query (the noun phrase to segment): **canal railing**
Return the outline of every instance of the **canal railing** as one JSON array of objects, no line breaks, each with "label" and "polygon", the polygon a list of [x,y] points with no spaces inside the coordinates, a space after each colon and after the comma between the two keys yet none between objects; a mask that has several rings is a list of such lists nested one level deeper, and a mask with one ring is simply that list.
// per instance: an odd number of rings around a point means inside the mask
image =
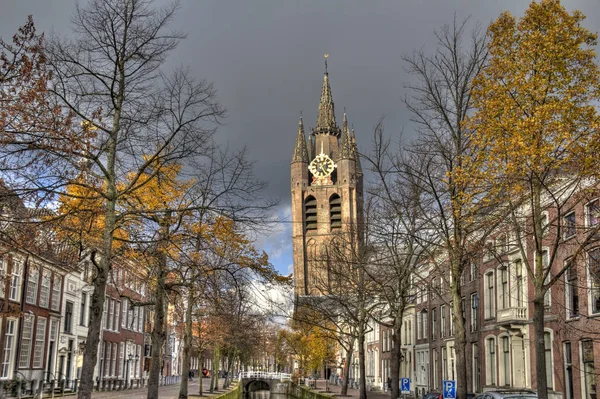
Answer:
[{"label": "canal railing", "polygon": [[291,374],[287,373],[272,372],[256,371],[244,371],[240,372],[239,379],[264,379],[277,380],[284,381],[291,380]]}]

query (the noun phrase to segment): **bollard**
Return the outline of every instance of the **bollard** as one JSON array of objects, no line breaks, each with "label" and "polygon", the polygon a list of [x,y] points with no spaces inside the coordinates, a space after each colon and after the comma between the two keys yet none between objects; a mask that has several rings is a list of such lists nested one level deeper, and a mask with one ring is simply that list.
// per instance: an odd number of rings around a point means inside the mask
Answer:
[{"label": "bollard", "polygon": [[51,386],[51,398],[54,398],[55,392],[55,380],[51,380],[50,382]]},{"label": "bollard", "polygon": [[76,393],[78,389],[78,379],[75,379],[73,385],[73,392],[75,392]]}]

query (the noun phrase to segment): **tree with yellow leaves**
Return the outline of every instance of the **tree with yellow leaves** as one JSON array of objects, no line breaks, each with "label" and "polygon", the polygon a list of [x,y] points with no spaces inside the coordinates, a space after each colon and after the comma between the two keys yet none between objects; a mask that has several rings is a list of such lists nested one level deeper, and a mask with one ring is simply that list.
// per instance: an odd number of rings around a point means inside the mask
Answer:
[{"label": "tree with yellow leaves", "polygon": [[[577,11],[570,13],[556,0],[543,0],[531,3],[524,16],[518,20],[506,11],[489,28],[489,63],[474,80],[472,94],[476,112],[468,121],[467,126],[475,132],[472,138],[474,147],[472,168],[459,171],[455,178],[492,183],[492,189],[483,200],[495,200],[498,207],[504,207],[507,224],[514,238],[510,244],[517,249],[533,285],[533,320],[535,335],[535,371],[539,398],[546,399],[548,394],[547,366],[545,356],[544,317],[550,294],[550,289],[563,275],[572,262],[559,263],[561,248],[574,243],[563,240],[564,216],[585,199],[587,189],[597,190],[600,118],[596,108],[600,97],[600,71],[596,62],[594,47],[597,43],[597,36],[581,26],[585,15]],[[583,261],[581,255],[597,229],[590,229],[572,250],[577,262]]]}]

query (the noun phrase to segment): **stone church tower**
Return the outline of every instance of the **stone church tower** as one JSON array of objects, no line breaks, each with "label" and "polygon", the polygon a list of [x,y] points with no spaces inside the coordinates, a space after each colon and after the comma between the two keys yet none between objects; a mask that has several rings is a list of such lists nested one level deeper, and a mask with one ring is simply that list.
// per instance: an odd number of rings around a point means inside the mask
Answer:
[{"label": "stone church tower", "polygon": [[362,239],[361,226],[363,219],[363,175],[359,159],[354,132],[349,130],[345,112],[341,130],[337,124],[327,69],[324,75],[316,126],[306,138],[302,118],[300,118],[294,151],[291,163],[292,222],[293,255],[295,292],[296,296],[315,296],[327,294],[328,279],[329,247],[332,238],[339,234],[349,238],[353,245],[358,245]]}]

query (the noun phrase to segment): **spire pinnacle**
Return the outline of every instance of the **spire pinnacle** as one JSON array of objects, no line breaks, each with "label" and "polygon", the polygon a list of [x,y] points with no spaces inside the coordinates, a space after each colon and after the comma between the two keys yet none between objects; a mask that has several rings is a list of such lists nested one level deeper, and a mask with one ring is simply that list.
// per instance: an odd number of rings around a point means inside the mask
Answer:
[{"label": "spire pinnacle", "polygon": [[[331,89],[329,81],[328,73],[326,68],[324,75],[321,95],[318,112],[317,126],[313,132],[313,134],[327,134],[339,136],[340,132],[336,122],[334,106]],[[327,62],[328,53],[325,56]]]},{"label": "spire pinnacle", "polygon": [[356,164],[356,171],[358,175],[363,175],[362,168],[360,161],[360,156],[357,148],[355,132],[353,128],[352,130],[350,139],[352,143],[352,154],[355,160]]},{"label": "spire pinnacle", "polygon": [[301,116],[299,121],[296,142],[292,159],[292,163],[301,162],[308,163],[308,154],[305,137],[303,121],[302,116]]},{"label": "spire pinnacle", "polygon": [[346,112],[344,115],[341,135],[339,155],[339,159],[351,159],[353,154],[352,153],[352,140],[350,136],[350,132],[348,128],[348,124]]}]

